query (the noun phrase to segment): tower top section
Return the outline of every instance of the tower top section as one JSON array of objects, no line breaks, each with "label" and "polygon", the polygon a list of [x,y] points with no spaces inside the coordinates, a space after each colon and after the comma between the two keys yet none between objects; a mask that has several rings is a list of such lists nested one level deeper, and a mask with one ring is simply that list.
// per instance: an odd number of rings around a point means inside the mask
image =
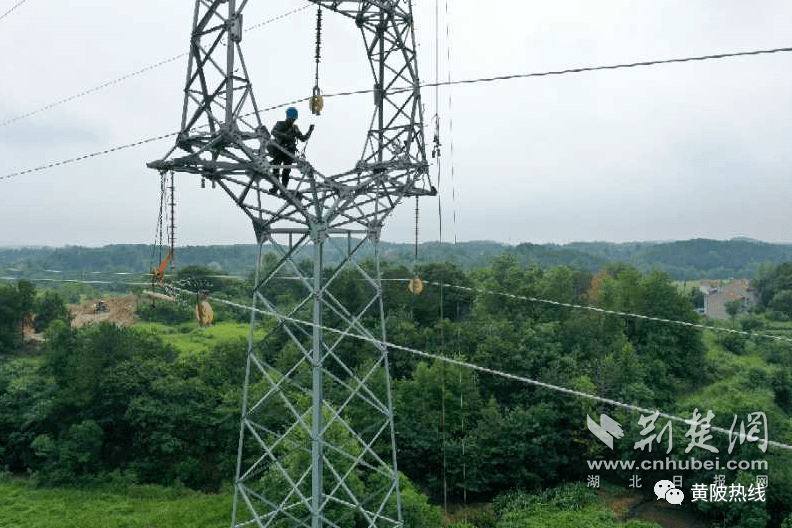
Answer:
[{"label": "tower top section", "polygon": [[[247,0],[196,0],[195,5],[180,132],[174,145],[163,158],[146,164],[152,169],[196,174],[222,188],[252,220],[258,239],[265,232],[288,230],[359,230],[377,238],[385,219],[405,196],[432,195],[437,193],[430,180],[425,150],[423,118],[411,5],[410,0],[310,0],[320,7],[347,17],[360,31],[373,76],[373,115],[361,158],[350,161],[348,170],[339,174],[325,175],[297,150],[285,137],[282,126],[270,130],[264,125],[242,50],[244,27],[243,11],[248,4]],[[297,140],[309,137],[296,130]]]}]

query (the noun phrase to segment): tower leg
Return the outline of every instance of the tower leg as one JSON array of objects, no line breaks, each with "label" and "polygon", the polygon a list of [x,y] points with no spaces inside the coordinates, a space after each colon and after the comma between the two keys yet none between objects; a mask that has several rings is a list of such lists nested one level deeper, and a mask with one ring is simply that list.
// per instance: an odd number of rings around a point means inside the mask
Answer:
[{"label": "tower leg", "polygon": [[[329,528],[368,527],[400,527],[402,523],[398,482],[387,349],[382,344],[385,333],[378,255],[375,242],[353,238],[362,232],[339,231],[311,237],[307,230],[264,234],[254,290],[255,306],[265,314],[261,316],[252,315],[241,424],[232,526]],[[356,340],[356,334],[372,341]]]},{"label": "tower leg", "polygon": [[314,296],[313,307],[313,360],[312,401],[313,413],[311,437],[312,461],[312,528],[322,528],[323,474],[322,446],[323,378],[322,366],[323,360],[322,307],[322,285],[321,280],[322,272],[323,240],[314,240],[314,254],[313,287]]}]

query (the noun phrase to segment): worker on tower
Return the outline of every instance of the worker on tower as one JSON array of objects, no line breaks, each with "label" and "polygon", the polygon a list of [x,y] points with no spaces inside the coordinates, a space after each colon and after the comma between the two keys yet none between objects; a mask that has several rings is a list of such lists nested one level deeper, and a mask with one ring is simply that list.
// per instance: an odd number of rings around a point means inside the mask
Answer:
[{"label": "worker on tower", "polygon": [[[307,134],[302,134],[295,122],[298,116],[297,108],[291,107],[286,110],[286,119],[275,124],[272,130],[272,134],[275,144],[269,144],[268,151],[272,157],[273,175],[276,178],[280,177],[283,187],[287,187],[292,164],[294,160],[297,147],[297,140],[306,141],[309,139],[314,129],[314,125],[311,123]],[[273,186],[270,192],[274,193],[278,190]],[[279,172],[278,165],[284,166]]]}]

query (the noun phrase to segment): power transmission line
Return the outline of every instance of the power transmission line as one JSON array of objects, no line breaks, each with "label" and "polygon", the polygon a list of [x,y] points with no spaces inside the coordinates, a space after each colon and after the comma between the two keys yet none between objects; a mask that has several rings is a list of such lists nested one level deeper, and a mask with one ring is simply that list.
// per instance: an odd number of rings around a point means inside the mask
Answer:
[{"label": "power transmission line", "polygon": [[[182,53],[107,82],[84,91],[49,104],[29,112],[7,120],[0,123],[0,128],[51,109],[66,103],[99,91],[170,63],[187,56],[190,53]],[[245,29],[246,32],[256,29],[275,21],[279,20],[308,8],[312,4],[308,4],[304,6],[290,11],[269,19]]]},{"label": "power transmission line", "polygon": [[[521,74],[517,74],[493,77],[423,84],[422,87],[446,86],[464,84],[469,84],[526,78],[574,74],[599,70],[608,70],[696,61],[700,61],[778,53],[792,51],[792,47],[758,50],[693,57],[649,61],[603,66],[575,68],[571,69]],[[125,149],[177,135],[178,132],[159,136],[75,158],[0,176],[0,180],[6,179],[42,170]],[[324,98],[356,95],[373,93],[374,89],[361,90],[323,94]],[[309,101],[310,96],[266,108],[260,111],[268,111]],[[409,91],[414,88],[399,88],[391,90],[392,93],[399,93]]]},{"label": "power transmission line", "polygon": [[[594,306],[569,303],[553,300],[495,291],[482,288],[474,288],[442,282],[424,281],[426,285],[451,288],[480,294],[501,296],[517,300],[545,304],[578,310],[583,310],[605,315],[612,315],[625,318],[632,318],[672,325],[684,326],[688,328],[735,334],[751,338],[767,339],[792,343],[792,338],[778,335],[753,332],[665,318],[615,310],[606,309]],[[231,280],[244,281],[244,277],[230,275],[216,274],[205,276],[209,278],[218,278]],[[87,271],[92,274],[131,275],[148,275],[145,273],[121,272],[109,272]],[[58,279],[35,279],[24,277],[0,277],[3,280],[43,280],[58,282]],[[392,278],[388,279],[381,279],[382,282],[402,282],[409,283],[412,278]],[[37,270],[37,272],[60,273],[70,273],[60,270]],[[298,280],[298,277],[280,277],[284,280]],[[75,279],[70,279],[65,282],[82,282]],[[76,270],[72,273],[81,273]],[[122,285],[124,282],[115,282]],[[16,271],[11,269],[7,271]]]},{"label": "power transmission line", "polygon": [[[472,363],[435,354],[377,339],[291,317],[271,311],[245,305],[207,295],[207,299],[238,308],[251,311],[276,318],[281,322],[287,322],[314,327],[346,337],[350,337],[393,349],[397,349],[416,355],[516,381],[572,396],[596,401],[642,414],[653,414],[658,411],[659,416],[675,421],[689,424],[690,420],[671,414],[654,410],[560,386],[547,383],[541,381],[480,366]],[[768,440],[766,445],[792,451],[792,446],[774,441]],[[711,425],[709,430],[733,436],[734,432]],[[197,293],[186,289],[175,287],[169,287],[174,290],[193,295]],[[749,436],[749,440],[757,441],[756,437]]]},{"label": "power transmission line", "polygon": [[7,179],[18,176],[32,173],[48,169],[55,167],[69,164],[87,159],[138,146],[178,135],[178,132],[174,132],[154,137],[100,151],[77,157],[52,163],[34,168],[0,176],[0,180]]},{"label": "power transmission line", "polygon": [[38,114],[66,103],[122,82],[129,79],[167,64],[183,57],[188,53],[183,53],[144,68],[79,93],[49,104],[37,109],[2,122],[0,122],[0,128],[32,116]]},{"label": "power transmission line", "polygon": [[[458,285],[442,284],[444,286],[467,291],[502,296],[518,300],[547,304],[562,307],[590,311],[602,314],[633,318],[660,323],[684,326],[690,328],[717,331],[742,335],[749,337],[753,337],[784,341],[792,343],[792,338],[769,334],[763,334],[727,328],[717,327],[690,322],[645,315],[601,308],[593,306],[568,303],[507,293],[468,287]],[[441,286],[441,283],[427,281],[426,284]],[[409,279],[397,279],[404,281]]]},{"label": "power transmission line", "polygon": [[151,282],[108,281],[103,280],[67,279],[38,278],[24,277],[12,277],[0,276],[0,280],[8,282],[21,281],[37,282],[60,283],[73,283],[89,285],[103,284],[106,285],[117,285],[150,286]]},{"label": "power transmission line", "polygon": [[[578,397],[597,401],[643,414],[652,414],[659,412],[659,415],[678,422],[689,423],[689,420],[674,415],[622,402],[543,382],[529,378],[484,367],[475,364],[369,337],[291,317],[212,296],[206,296],[207,299],[240,309],[249,310],[285,321],[312,326],[347,337],[363,340],[390,348],[404,351],[427,358],[437,360],[478,371]],[[613,311],[536,299],[537,301],[575,308],[583,308],[618,315],[626,315],[664,322],[678,323],[688,326],[699,326],[706,329],[728,331],[751,335],[757,335],[733,330],[702,326],[684,322],[658,319],[640,315]],[[103,281],[88,281],[48,279],[25,279],[59,282],[73,282],[89,284],[112,284],[115,282]],[[166,289],[193,295],[198,293],[177,286],[165,285]],[[767,445],[792,451],[792,446],[769,440]],[[711,425],[710,430],[730,435],[734,432]],[[778,336],[770,336],[758,335],[761,337],[789,340]],[[0,277],[0,280],[19,280],[14,278]],[[148,283],[124,283],[128,284],[149,285]],[[504,294],[513,297],[521,297]]]},{"label": "power transmission line", "polygon": [[[507,75],[475,79],[452,81],[443,81],[440,85],[451,85],[468,84],[537,77],[556,76],[589,72],[603,70],[612,70],[680,63],[725,59],[738,57],[763,55],[788,52],[792,52],[792,47],[745,51],[689,57],[655,60],[630,63],[573,68],[540,72]],[[435,86],[433,84],[425,84],[421,87]]]},{"label": "power transmission line", "polygon": [[[792,52],[792,47],[755,50],[688,57],[654,60],[638,62],[596,66],[571,68],[560,70],[552,70],[541,72],[536,72],[451,81],[451,80],[434,83],[425,83],[420,86],[423,88],[468,84],[486,83],[499,81],[541,77],[557,76],[590,72],[594,71],[624,69],[690,62],[695,62],[724,59],[748,56],[755,56],[788,52]],[[369,89],[349,92],[342,92],[324,95],[324,97],[344,96],[351,95],[374,93],[374,89]],[[412,90],[412,88],[397,88],[390,91],[395,94]]]},{"label": "power transmission line", "polygon": [[19,7],[27,1],[28,0],[21,0],[7,11],[4,14],[0,15],[0,21],[1,21]]}]

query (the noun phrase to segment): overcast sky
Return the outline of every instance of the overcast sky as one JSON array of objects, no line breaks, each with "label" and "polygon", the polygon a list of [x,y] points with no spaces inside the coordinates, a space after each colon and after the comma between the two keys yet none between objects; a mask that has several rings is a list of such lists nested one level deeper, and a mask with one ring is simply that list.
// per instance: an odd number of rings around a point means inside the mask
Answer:
[{"label": "overcast sky", "polygon": [[[422,91],[427,117],[439,112],[443,147],[439,197],[421,200],[420,237],[423,242],[440,238],[438,203],[442,211],[443,241],[491,239],[514,244],[594,240],[617,241],[749,237],[775,242],[792,242],[792,52],[771,55],[441,88],[439,106],[433,88]],[[787,0],[517,1],[440,0],[440,78],[462,79],[738,51],[792,46],[792,3]],[[29,0],[0,21],[0,123],[187,51],[194,4],[192,0],[121,2]],[[168,140],[0,181],[0,245],[87,245],[154,242],[159,195],[158,174],[144,165],[163,156],[173,142]],[[0,128],[0,176],[179,130],[186,61],[185,57],[105,89]],[[246,33],[242,44],[260,107],[267,107],[310,95],[313,84],[314,7]],[[194,175],[177,174],[177,244],[254,243],[250,223],[221,189],[201,189]],[[360,154],[372,111],[371,95],[328,99],[322,116],[314,118],[303,104],[298,125],[317,124],[306,154],[323,173],[351,168]],[[325,93],[370,88],[372,84],[359,32],[349,19],[326,13],[320,84]],[[414,0],[422,81],[435,80],[435,1]],[[386,223],[383,240],[406,243],[414,238],[414,202],[409,199]],[[251,1],[244,14],[247,27],[306,4],[295,0]],[[264,116],[270,126],[283,115],[280,109]],[[0,0],[0,13],[8,11],[18,0]]]}]

